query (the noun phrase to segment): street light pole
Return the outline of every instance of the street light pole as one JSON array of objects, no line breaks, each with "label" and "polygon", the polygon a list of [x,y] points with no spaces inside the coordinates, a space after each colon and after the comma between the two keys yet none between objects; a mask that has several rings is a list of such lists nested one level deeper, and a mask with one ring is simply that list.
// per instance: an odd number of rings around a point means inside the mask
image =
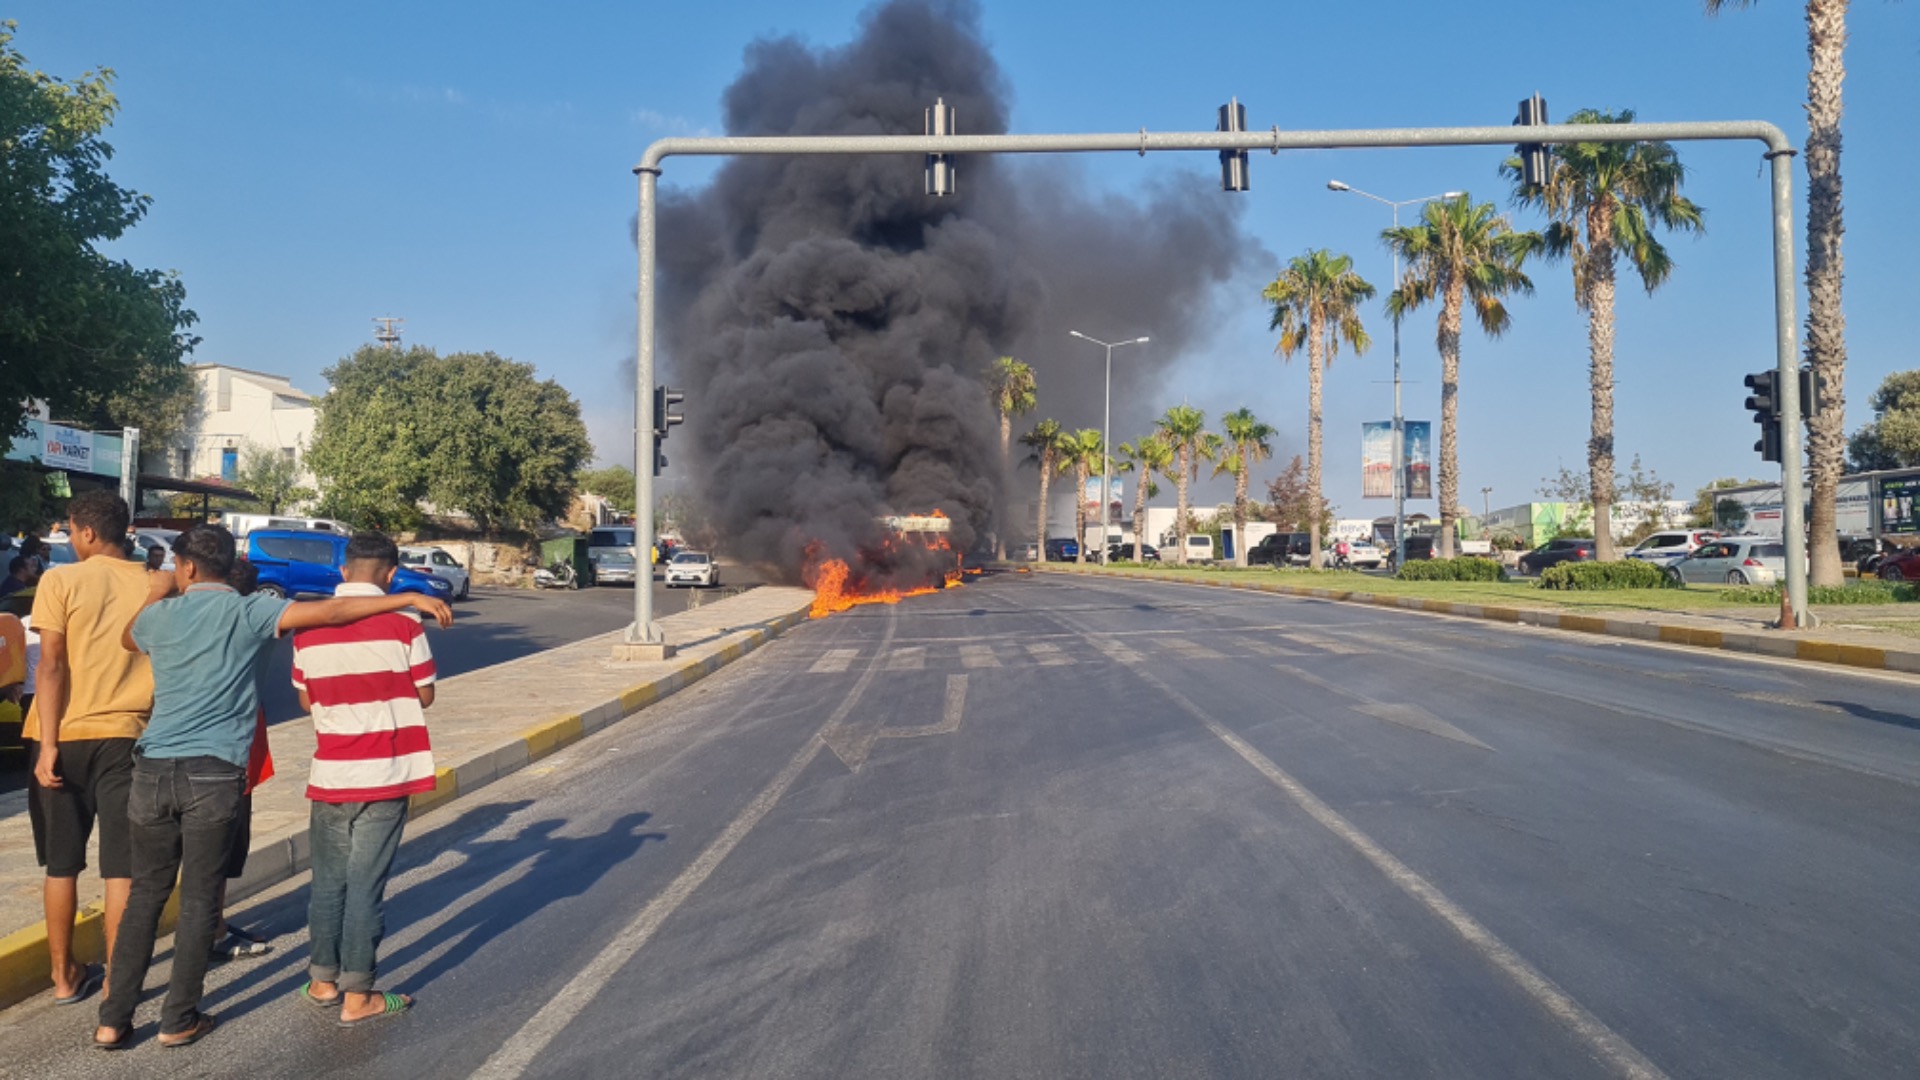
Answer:
[{"label": "street light pole", "polygon": [[[1076,330],[1071,330],[1069,334],[1105,348],[1105,398],[1102,433],[1102,480],[1100,513],[1101,561],[1105,562],[1105,554],[1110,542],[1108,518],[1111,496],[1111,454],[1110,431],[1111,405],[1111,358],[1113,348],[1133,344],[1146,344],[1150,339],[1144,336],[1134,339],[1112,343],[1093,338]],[[1076,493],[1076,499],[1084,499],[1084,493]],[[1084,545],[1085,540],[1083,536],[1077,539]]]},{"label": "street light pole", "polygon": [[[1405,550],[1405,446],[1402,401],[1400,318],[1393,316],[1393,396],[1394,402],[1392,464],[1395,512],[1394,545],[1396,568],[1404,564]],[[1393,201],[1353,187],[1338,180],[1330,180],[1326,186],[1332,191],[1352,193],[1389,206],[1392,212],[1393,229],[1398,229],[1398,210],[1404,206],[1460,197],[1464,193],[1455,191],[1409,200]],[[1398,287],[1401,272],[1398,248],[1393,248],[1393,284]]]}]

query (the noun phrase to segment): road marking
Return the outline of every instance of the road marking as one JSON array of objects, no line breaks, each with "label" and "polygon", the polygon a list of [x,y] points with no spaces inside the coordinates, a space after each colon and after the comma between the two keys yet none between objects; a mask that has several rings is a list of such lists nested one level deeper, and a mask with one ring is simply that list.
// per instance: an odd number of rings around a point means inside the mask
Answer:
[{"label": "road marking", "polygon": [[1075,662],[1072,658],[1063,654],[1055,644],[1043,643],[1029,643],[1024,646],[1032,658],[1041,666],[1067,666]]},{"label": "road marking", "polygon": [[886,669],[890,671],[915,671],[924,669],[926,654],[925,648],[920,646],[910,646],[895,649],[889,658]]},{"label": "road marking", "polygon": [[1001,666],[991,646],[985,645],[962,645],[960,651],[962,666],[970,669],[997,668]]},{"label": "road marking", "polygon": [[1739,698],[1765,703],[1790,706],[1796,708],[1846,715],[1851,715],[1845,708],[1825,702],[1808,700],[1804,697],[1761,691],[1738,693]]},{"label": "road marking", "polygon": [[1116,641],[1103,638],[1090,638],[1095,648],[1116,663],[1132,665],[1140,663],[1143,659],[1141,654]]},{"label": "road marking", "polygon": [[1241,644],[1250,651],[1272,657],[1294,657],[1304,655],[1301,650],[1294,648],[1286,648],[1271,643],[1258,641],[1246,641]]},{"label": "road marking", "polygon": [[909,738],[950,734],[958,730],[963,712],[969,675],[964,674],[948,674],[946,682],[946,691],[942,719],[939,723],[896,728],[882,728],[878,734],[883,738]]},{"label": "road marking", "polygon": [[1662,1080],[1666,1075],[1650,1060],[1423,877],[1396,858],[1259,751],[1147,669],[1141,667],[1133,672],[1193,717],[1315,819],[1383,873],[1396,886],[1443,921],[1485,959],[1512,979],[1525,993],[1590,1046],[1595,1053],[1624,1076],[1638,1080]]},{"label": "road marking", "polygon": [[817,674],[826,673],[844,673],[859,653],[858,649],[830,649],[810,667],[809,673]]},{"label": "road marking", "polygon": [[1165,647],[1186,659],[1200,660],[1215,659],[1221,659],[1223,655],[1192,640],[1176,638],[1166,642]]},{"label": "road marking", "polygon": [[563,986],[471,1075],[486,1080],[512,1080],[522,1075],[537,1056],[599,995],[608,982],[646,945],[662,924],[693,894],[782,798],[825,744],[825,733],[846,720],[880,669],[878,657],[885,653],[895,633],[897,614],[889,606],[883,636],[872,661],[828,720],[706,849],[620,931],[605,948]]},{"label": "road marking", "polygon": [[1296,679],[1357,702],[1357,711],[1394,724],[1489,751],[1493,748],[1457,727],[1439,718],[1417,704],[1380,701],[1332,681],[1287,664],[1278,664],[1276,669]]}]

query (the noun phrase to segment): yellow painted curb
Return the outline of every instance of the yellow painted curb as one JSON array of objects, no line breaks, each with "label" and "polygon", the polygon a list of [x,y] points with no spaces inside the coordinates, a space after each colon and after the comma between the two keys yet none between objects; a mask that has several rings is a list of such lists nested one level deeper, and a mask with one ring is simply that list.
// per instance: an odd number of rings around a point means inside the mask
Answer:
[{"label": "yellow painted curb", "polygon": [[455,771],[449,768],[437,768],[435,776],[435,787],[432,791],[416,793],[410,797],[409,817],[418,817],[458,797],[458,786]]},{"label": "yellow painted curb", "polygon": [[1836,645],[1838,663],[1847,665],[1875,669],[1887,669],[1887,654],[1885,649],[1844,644]]},{"label": "yellow painted curb", "polygon": [[521,732],[521,737],[528,746],[529,760],[539,759],[566,745],[584,737],[584,723],[579,715],[570,715]]}]

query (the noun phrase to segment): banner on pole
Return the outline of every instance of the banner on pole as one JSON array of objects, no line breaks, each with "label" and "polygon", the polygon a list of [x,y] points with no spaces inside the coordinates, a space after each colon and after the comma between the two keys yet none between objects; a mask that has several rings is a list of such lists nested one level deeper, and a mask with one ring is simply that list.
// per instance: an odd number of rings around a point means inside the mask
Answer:
[{"label": "banner on pole", "polygon": [[1407,498],[1413,500],[1433,499],[1431,453],[1431,422],[1404,420],[1402,425],[1406,466],[1405,493]]},{"label": "banner on pole", "polygon": [[1393,425],[1391,421],[1373,421],[1362,424],[1362,464],[1363,498],[1393,498]]}]

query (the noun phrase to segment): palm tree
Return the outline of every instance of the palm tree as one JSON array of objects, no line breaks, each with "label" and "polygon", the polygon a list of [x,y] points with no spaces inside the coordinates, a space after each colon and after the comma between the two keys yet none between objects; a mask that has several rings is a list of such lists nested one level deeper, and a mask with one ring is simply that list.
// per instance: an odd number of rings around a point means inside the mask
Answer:
[{"label": "palm tree", "polygon": [[[1003,478],[1011,476],[1010,448],[1012,419],[1030,412],[1037,405],[1037,393],[1034,375],[1030,366],[1010,356],[1003,356],[995,360],[989,370],[987,384],[988,392],[1000,420],[1000,451]],[[1005,532],[1006,508],[1003,496],[1000,516],[1001,525],[996,531],[996,558],[1003,561],[1006,557]]]},{"label": "palm tree", "polygon": [[1165,443],[1172,452],[1177,503],[1175,531],[1176,564],[1184,566],[1187,560],[1185,536],[1189,526],[1189,490],[1191,482],[1197,478],[1199,464],[1203,459],[1211,461],[1218,452],[1219,437],[1205,428],[1205,413],[1189,404],[1171,407],[1156,423],[1155,437]]},{"label": "palm tree", "polygon": [[1460,343],[1464,305],[1471,300],[1479,325],[1490,339],[1499,337],[1510,325],[1510,317],[1500,298],[1513,292],[1532,293],[1532,283],[1521,270],[1522,262],[1543,243],[1538,233],[1515,233],[1491,203],[1472,204],[1469,194],[1426,203],[1418,223],[1384,230],[1382,238],[1402,259],[1407,269],[1388,301],[1389,314],[1396,320],[1429,301],[1438,300],[1437,342],[1443,366],[1439,474],[1440,526],[1439,557],[1452,558],[1455,548],[1455,523],[1459,515],[1458,442],[1457,438]]},{"label": "palm tree", "polygon": [[[1654,235],[1654,226],[1697,233],[1704,230],[1702,209],[1679,193],[1686,173],[1671,145],[1663,142],[1561,144],[1550,148],[1552,162],[1545,185],[1537,189],[1522,188],[1518,159],[1509,159],[1501,170],[1515,185],[1515,202],[1540,207],[1551,220],[1544,237],[1544,250],[1550,258],[1568,257],[1572,265],[1576,306],[1588,314],[1592,413],[1588,459],[1594,520],[1596,560],[1614,559],[1611,507],[1614,498],[1613,373],[1615,276],[1617,259],[1626,257],[1650,295],[1667,279],[1673,268],[1672,258]],[[1631,123],[1635,116],[1630,109],[1615,113],[1587,109],[1571,115],[1568,124]]]},{"label": "palm tree", "polygon": [[[1808,291],[1806,356],[1811,367],[1822,376],[1822,410],[1809,421],[1809,465],[1812,481],[1810,522],[1810,576],[1813,585],[1838,586],[1844,583],[1838,545],[1837,488],[1845,467],[1844,380],[1846,361],[1842,299],[1842,178],[1840,174],[1842,94],[1849,0],[1808,0],[1805,6],[1809,60],[1807,113],[1809,128],[1805,151],[1808,191],[1806,284]],[[1703,0],[1710,16],[1728,7],[1749,7],[1755,0]]]},{"label": "palm tree", "polygon": [[1326,504],[1322,491],[1322,385],[1325,366],[1337,355],[1340,342],[1345,340],[1357,354],[1363,354],[1371,343],[1358,314],[1358,304],[1374,296],[1376,289],[1352,271],[1352,257],[1319,248],[1295,257],[1263,291],[1263,299],[1272,307],[1270,330],[1280,331],[1276,351],[1289,361],[1304,343],[1307,348],[1309,363],[1308,483],[1313,497],[1314,516],[1310,526],[1310,567],[1322,569],[1323,510]]},{"label": "palm tree", "polygon": [[1036,540],[1040,560],[1045,562],[1045,548],[1047,533],[1049,488],[1052,475],[1058,470],[1062,445],[1067,436],[1057,421],[1044,418],[1019,440],[1031,450],[1025,461],[1037,465],[1040,473],[1038,514],[1036,528]]},{"label": "palm tree", "polygon": [[1235,533],[1235,566],[1246,567],[1246,527],[1248,516],[1248,489],[1252,465],[1272,457],[1271,439],[1278,433],[1275,428],[1257,419],[1248,408],[1243,407],[1222,417],[1222,425],[1227,452],[1214,469],[1214,476],[1226,471],[1235,477],[1235,495],[1232,505],[1232,517]]},{"label": "palm tree", "polygon": [[1122,443],[1116,448],[1120,459],[1115,470],[1121,473],[1139,471],[1132,525],[1134,536],[1134,562],[1141,562],[1147,498],[1159,495],[1155,474],[1164,472],[1172,466],[1174,455],[1172,448],[1161,438],[1151,434],[1132,443]]},{"label": "palm tree", "polygon": [[[1058,467],[1063,474],[1070,470],[1075,476],[1076,562],[1086,563],[1087,507],[1086,491],[1092,471],[1101,466],[1105,451],[1104,442],[1098,429],[1082,429],[1078,432],[1063,435],[1059,455]],[[1102,524],[1103,541],[1105,534],[1105,520]]]}]

